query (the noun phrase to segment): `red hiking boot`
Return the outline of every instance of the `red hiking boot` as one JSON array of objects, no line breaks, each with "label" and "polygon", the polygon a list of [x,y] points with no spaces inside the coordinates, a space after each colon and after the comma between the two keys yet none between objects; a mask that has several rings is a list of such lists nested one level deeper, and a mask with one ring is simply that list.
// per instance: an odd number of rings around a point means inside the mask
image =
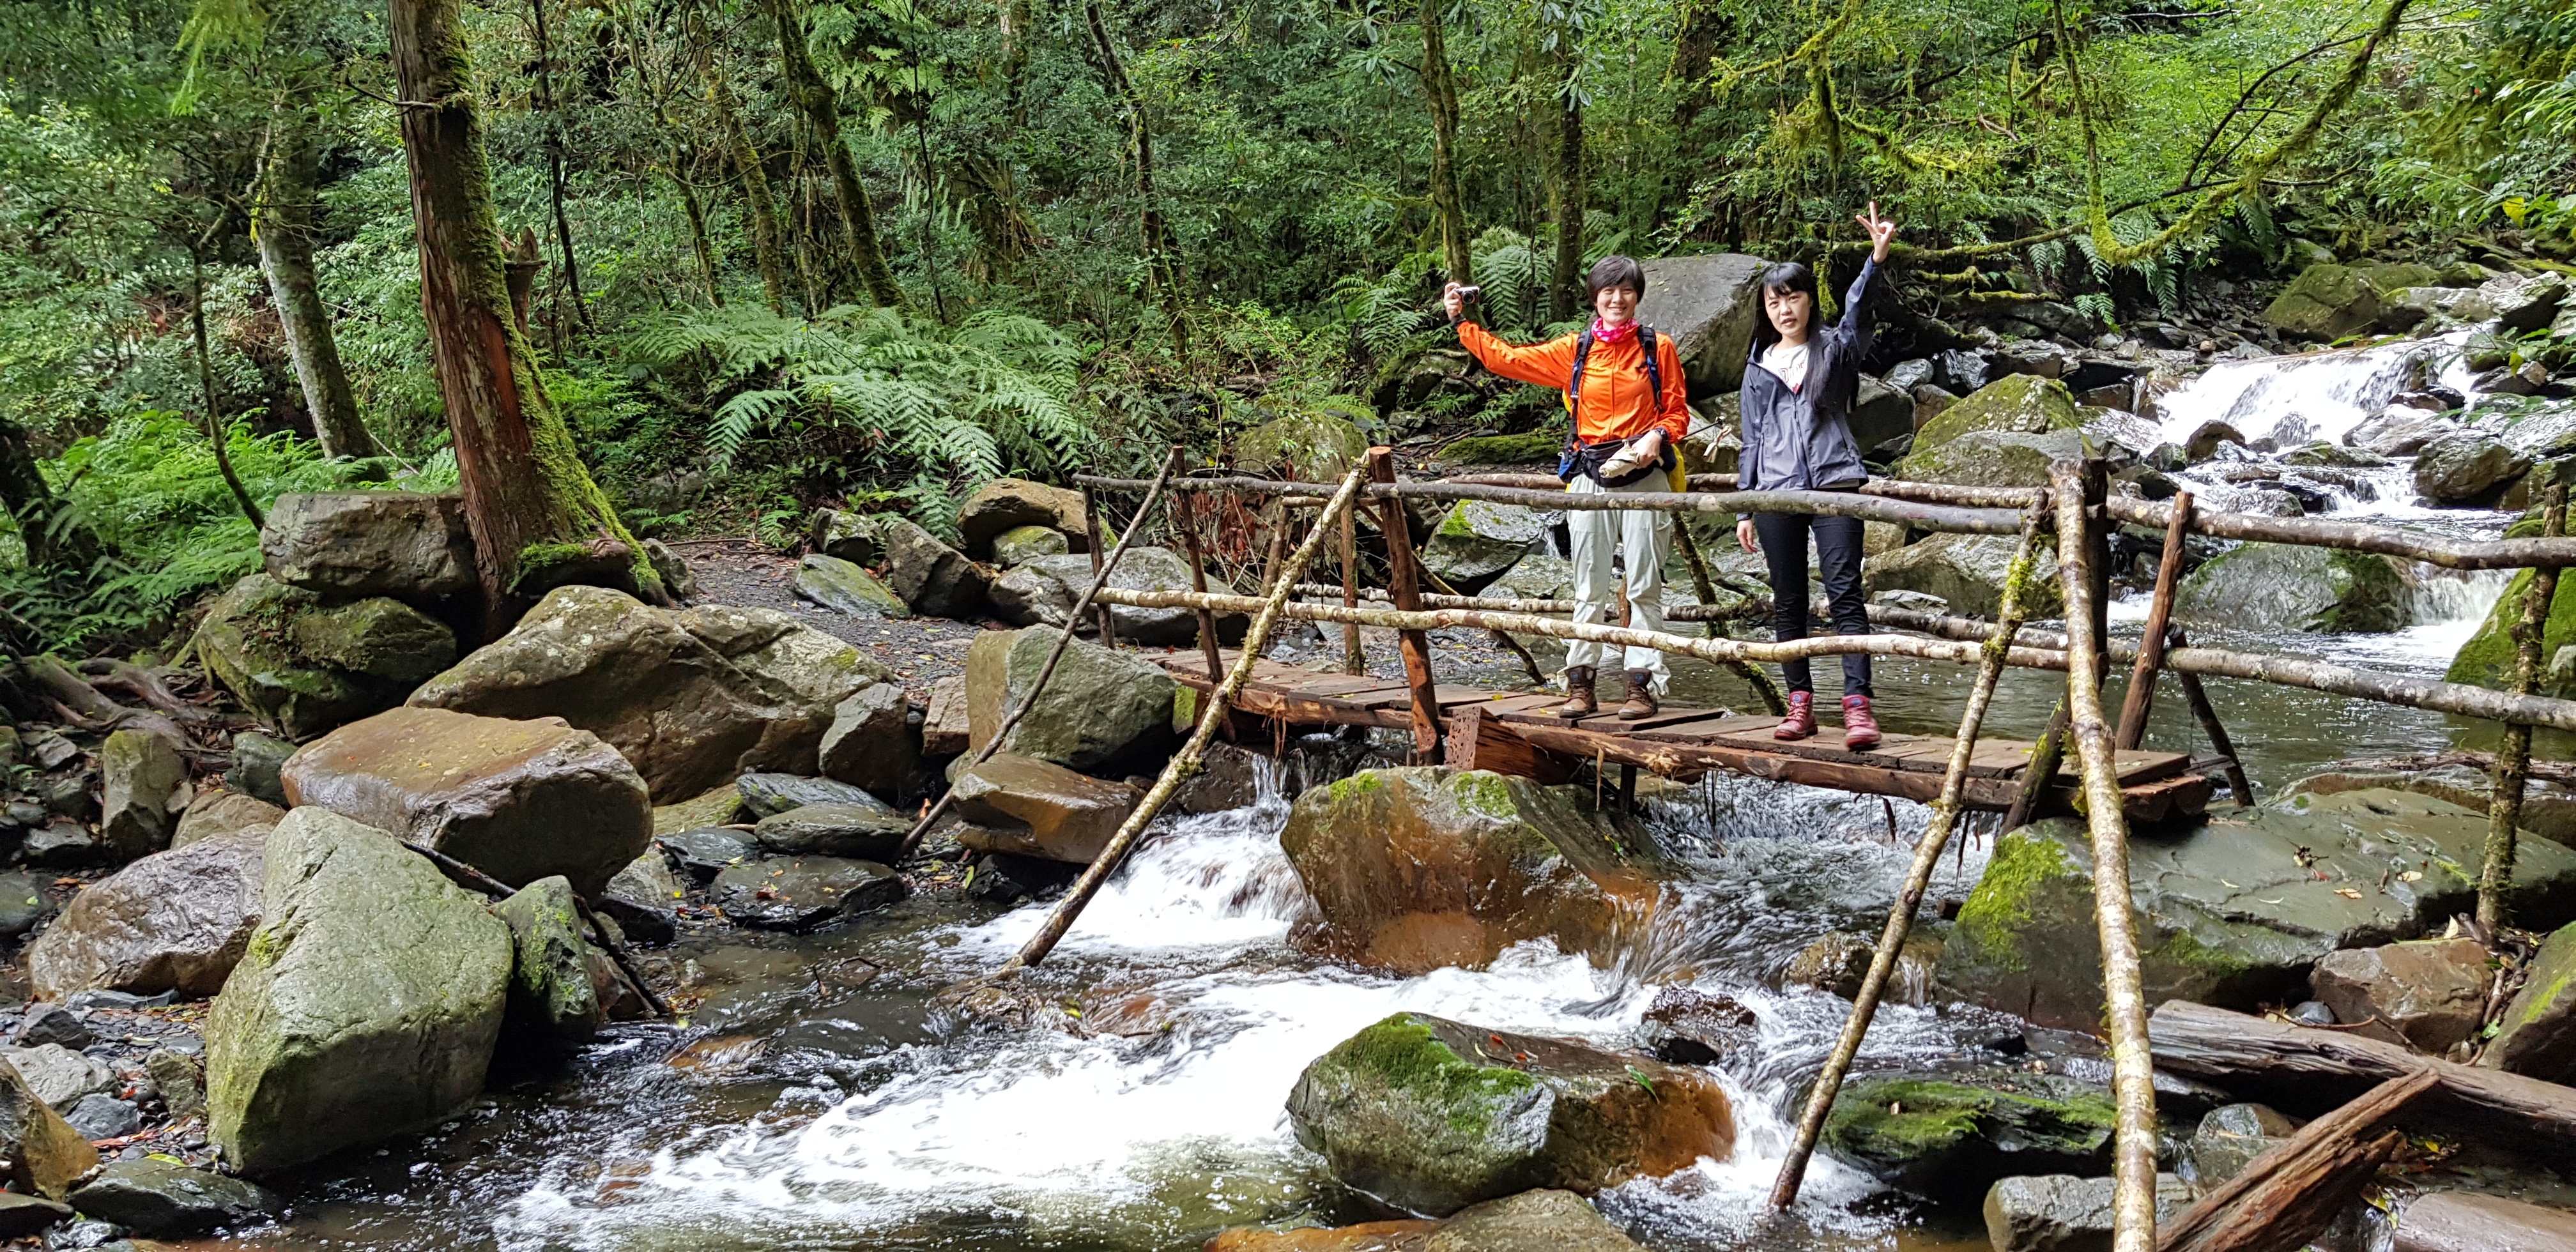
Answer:
[{"label": "red hiking boot", "polygon": [[1774,729],[1774,738],[1781,740],[1795,740],[1813,736],[1816,731],[1813,706],[1813,693],[1804,691],[1788,692],[1788,710],[1781,722]]},{"label": "red hiking boot", "polygon": [[1848,695],[1843,698],[1844,724],[1844,748],[1851,750],[1858,750],[1877,746],[1881,741],[1881,732],[1872,712],[1870,696],[1862,695]]}]

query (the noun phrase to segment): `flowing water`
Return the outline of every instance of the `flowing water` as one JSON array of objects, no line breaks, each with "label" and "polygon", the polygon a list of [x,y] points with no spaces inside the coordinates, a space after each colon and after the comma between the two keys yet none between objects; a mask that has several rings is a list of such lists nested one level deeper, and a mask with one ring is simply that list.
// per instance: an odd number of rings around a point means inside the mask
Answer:
[{"label": "flowing water", "polygon": [[[1046,910],[918,901],[828,934],[685,939],[675,956],[707,999],[687,1032],[632,1027],[587,1051],[571,1072],[504,1090],[453,1124],[296,1188],[297,1218],[267,1246],[300,1248],[693,1249],[1191,1249],[1225,1225],[1303,1219],[1337,1223],[1380,1217],[1293,1141],[1282,1103],[1304,1064],[1362,1026],[1400,1009],[1629,1047],[1657,987],[1683,981],[1732,995],[1759,1015],[1760,1042],[1723,1074],[1740,1129],[1734,1157],[1601,1196],[1603,1211],[1658,1249],[1957,1250],[1986,1246],[1971,1214],[1923,1215],[1821,1155],[1794,1215],[1767,1219],[1761,1202],[1786,1145],[1793,1096],[1819,1065],[1847,1006],[1823,993],[1769,989],[1789,957],[1826,929],[1876,930],[1926,816],[1921,807],[1725,776],[1649,799],[1649,825],[1692,872],[1614,969],[1527,944],[1485,968],[1398,979],[1304,955],[1288,942],[1307,902],[1277,843],[1288,803],[1268,777],[1257,803],[1223,814],[1165,820],[1030,983],[1077,1013],[1089,1032],[977,1030],[932,1008],[937,989],[1000,962],[1037,927]],[[2431,370],[2449,379],[2457,351],[2432,343],[2222,365],[2162,402],[2168,438],[2220,416],[2253,439],[2334,440]],[[2472,723],[2287,689],[2214,682],[2210,692],[2260,786],[2274,790],[2314,763],[2356,753],[2431,751],[2477,741]],[[2503,579],[2418,572],[2418,625],[2390,635],[2321,637],[2211,632],[2198,641],[2437,675],[2499,594]],[[1898,1001],[1881,1012],[1864,1061],[1936,1062],[2017,1027],[1983,1011]],[[1892,659],[1876,667],[1883,717],[1898,729],[1948,733],[1964,696],[1964,670]],[[2492,536],[2503,515],[2417,509],[2402,463],[2334,496],[2333,513]],[[2054,675],[2013,671],[2003,686],[1988,733],[2034,735],[2060,693]],[[1733,677],[1687,658],[1676,664],[1676,700],[1744,703]],[[1962,897],[1981,871],[1983,838],[1968,838],[1932,884],[1934,899]],[[2206,750],[2170,691],[2151,721],[2149,744]],[[2132,595],[2113,617],[2134,632],[2146,601]],[[2194,479],[2215,504],[2233,489]]]}]

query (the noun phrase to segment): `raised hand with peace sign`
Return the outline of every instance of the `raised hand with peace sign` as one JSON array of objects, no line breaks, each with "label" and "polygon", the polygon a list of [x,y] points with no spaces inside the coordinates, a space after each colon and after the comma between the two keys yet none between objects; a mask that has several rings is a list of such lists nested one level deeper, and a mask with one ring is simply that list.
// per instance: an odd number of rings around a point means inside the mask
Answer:
[{"label": "raised hand with peace sign", "polygon": [[1865,214],[1855,215],[1855,220],[1861,223],[1873,242],[1872,260],[1882,262],[1886,260],[1897,228],[1894,222],[1879,217],[1877,205],[1873,199]]}]

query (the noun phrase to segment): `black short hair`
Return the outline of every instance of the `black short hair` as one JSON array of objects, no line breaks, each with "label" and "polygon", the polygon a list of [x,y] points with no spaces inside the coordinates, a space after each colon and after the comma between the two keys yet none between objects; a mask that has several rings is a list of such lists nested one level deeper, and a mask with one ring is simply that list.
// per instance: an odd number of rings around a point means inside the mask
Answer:
[{"label": "black short hair", "polygon": [[1633,258],[1620,254],[1613,254],[1602,258],[1589,269],[1587,280],[1587,296],[1595,295],[1603,289],[1611,287],[1626,287],[1642,298],[1647,288],[1646,278],[1641,265]]},{"label": "black short hair", "polygon": [[1787,262],[1770,266],[1761,275],[1761,285],[1766,296],[1775,293],[1805,293],[1812,301],[1817,299],[1817,283],[1814,273],[1808,266],[1798,262]]}]

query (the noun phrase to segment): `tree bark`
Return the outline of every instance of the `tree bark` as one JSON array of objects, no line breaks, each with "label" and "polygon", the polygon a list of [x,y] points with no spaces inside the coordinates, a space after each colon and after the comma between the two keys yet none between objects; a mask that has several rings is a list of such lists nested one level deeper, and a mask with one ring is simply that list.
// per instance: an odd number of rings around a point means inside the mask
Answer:
[{"label": "tree bark", "polygon": [[371,455],[376,445],[362,422],[348,377],[338,352],[329,312],[319,293],[314,261],[313,226],[319,153],[319,121],[309,100],[288,103],[279,121],[260,186],[255,227],[262,265],[317,441],[326,457]]},{"label": "tree bark", "polygon": [[1577,293],[1584,245],[1584,212],[1587,199],[1584,166],[1583,108],[1579,81],[1580,55],[1572,44],[1576,34],[1570,29],[1561,33],[1556,61],[1559,73],[1560,107],[1557,114],[1557,144],[1555,177],[1552,183],[1551,212],[1556,231],[1551,292],[1551,317],[1558,322],[1575,318],[1583,312]]},{"label": "tree bark", "polygon": [[1449,280],[1463,284],[1473,283],[1472,266],[1463,202],[1456,171],[1456,157],[1459,110],[1454,79],[1445,52],[1441,6],[1446,0],[1422,0],[1419,12],[1424,43],[1423,62],[1420,73],[1433,121],[1432,201],[1441,238],[1443,261]]},{"label": "tree bark", "polygon": [[1155,181],[1152,136],[1143,98],[1126,74],[1098,0],[1084,0],[1085,16],[1108,87],[1126,109],[1135,162],[1141,233],[1149,279],[1156,288],[1165,311],[1176,352],[1186,353],[1188,341],[1182,273],[1175,240],[1162,213]]},{"label": "tree bark", "polygon": [[2303,1127],[2287,1143],[2265,1153],[2176,1218],[2159,1242],[2159,1252],[2262,1252],[2307,1246],[2346,1211],[2405,1140],[2401,1132],[2371,1133],[2438,1082],[2438,1075],[2428,1069],[2388,1080],[2364,1096]]},{"label": "tree bark", "polygon": [[60,502],[43,479],[25,430],[9,417],[0,414],[0,507],[5,507],[18,532],[31,570],[61,563],[85,572],[101,555],[94,533],[76,520],[69,521],[58,531],[53,527]]},{"label": "tree bark", "polygon": [[760,273],[767,302],[773,313],[785,317],[787,309],[788,265],[782,240],[779,213],[759,151],[742,120],[736,99],[702,32],[697,32],[694,51],[710,104],[715,111],[726,152],[741,177],[756,266]]},{"label": "tree bark", "polygon": [[544,0],[529,0],[538,48],[537,104],[547,117],[545,150],[548,164],[550,204],[567,294],[572,306],[573,321],[587,329],[594,329],[581,290],[578,268],[565,206],[565,144],[562,122],[552,86],[551,41]]},{"label": "tree bark", "polygon": [[242,511],[255,528],[265,528],[264,515],[236,471],[229,457],[228,432],[218,410],[218,399],[211,367],[209,338],[204,311],[205,297],[203,282],[202,252],[205,240],[201,237],[191,249],[191,317],[197,369],[200,381],[206,432],[220,473]]},{"label": "tree bark", "polygon": [[567,424],[545,390],[533,350],[512,317],[483,132],[460,16],[460,0],[390,0],[391,53],[401,98],[400,120],[408,159],[421,269],[424,318],[456,455],[465,509],[486,601],[485,630],[496,635],[532,597],[559,583],[594,581],[666,600],[658,576],[580,460]]},{"label": "tree bark", "polygon": [[882,307],[905,308],[904,296],[892,277],[878,235],[871,202],[840,129],[837,94],[814,67],[807,46],[807,33],[797,0],[765,0],[776,26],[789,97],[805,117],[823,151],[834,186],[843,241],[856,277],[870,301]]},{"label": "tree bark", "polygon": [[[2492,930],[2505,924],[2508,912],[2506,896],[2511,884],[2531,743],[2531,728],[2526,724],[2510,724],[2505,728],[2494,766],[2489,831],[2484,844],[2476,910],[2478,924]],[[2536,569],[2521,614],[2510,634],[2517,647],[2511,689],[2515,695],[2529,695],[2538,675],[2545,631],[2560,577],[2557,569]],[[2557,538],[2564,534],[2568,499],[2566,483],[2552,480],[2544,492],[2544,538]]]}]

